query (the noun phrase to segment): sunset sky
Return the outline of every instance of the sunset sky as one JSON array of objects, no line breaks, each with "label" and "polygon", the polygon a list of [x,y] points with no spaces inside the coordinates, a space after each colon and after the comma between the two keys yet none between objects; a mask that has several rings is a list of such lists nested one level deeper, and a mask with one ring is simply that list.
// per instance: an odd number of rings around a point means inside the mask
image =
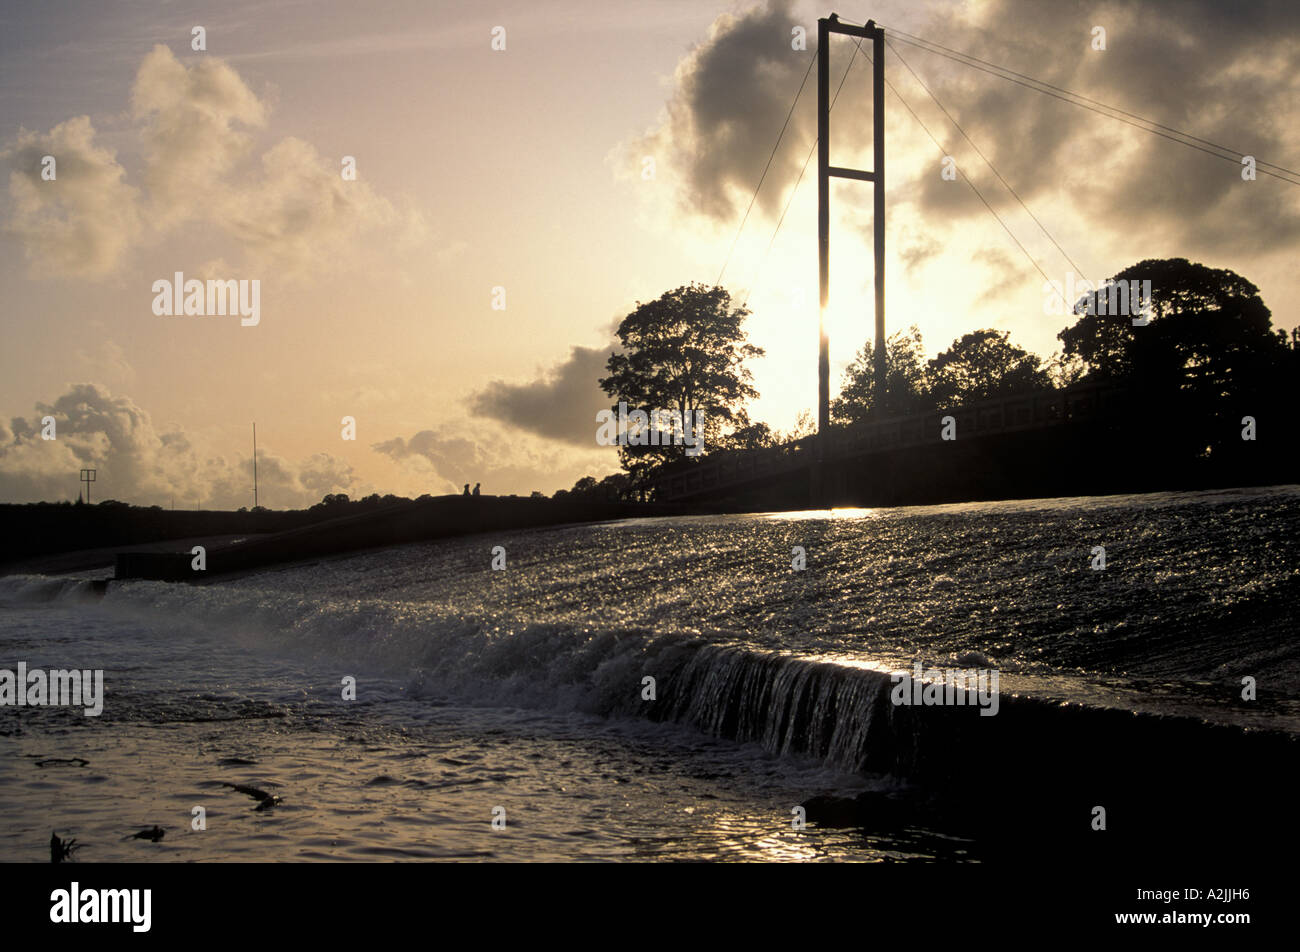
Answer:
[{"label": "sunset sky", "polygon": [[[639,302],[691,281],[721,282],[754,311],[747,327],[768,356],[752,365],[760,397],[750,414],[782,430],[816,402],[817,292],[815,159],[768,254],[769,240],[815,136],[815,68],[730,261],[731,242],[814,50],[818,15],[882,22],[1287,168],[1300,169],[1300,7],[1288,2],[882,2],[878,3],[530,2],[59,2],[0,5],[0,321],[0,502],[77,498],[79,468],[98,468],[94,497],[189,508],[252,505],[250,422],[258,422],[260,502],[275,509],[314,503],[327,492],[439,494],[479,481],[485,493],[549,492],[618,469],[615,450],[594,445],[599,387],[616,322]],[[1099,280],[1146,257],[1182,257],[1236,271],[1257,284],[1278,328],[1298,324],[1300,188],[1175,143],[909,46],[896,47],[1089,279]],[[887,322],[891,331],[918,324],[931,356],[966,331],[991,326],[1046,358],[1067,319],[1045,313],[1043,279],[966,185],[940,178],[942,154],[952,154],[1051,279],[1064,281],[1070,266],[889,50],[886,76],[944,147],[941,153],[891,92],[887,96]],[[846,181],[832,187],[832,385],[871,331],[871,185]],[[152,285],[173,276],[261,281],[260,324],[242,327],[238,316],[156,316]],[[833,163],[870,168],[871,66],[857,58],[832,117]],[[834,40],[832,85],[848,63],[853,40]],[[55,415],[59,438],[42,441],[40,418]],[[56,157],[57,179],[42,180],[42,156]],[[342,439],[341,417],[355,417],[357,440]],[[355,182],[340,175],[343,156],[356,157]],[[206,52],[191,49],[193,27],[205,28]],[[796,26],[808,31],[807,50],[791,49]],[[1096,25],[1106,29],[1106,50],[1090,47]],[[504,27],[505,50],[492,49],[496,26]]]}]

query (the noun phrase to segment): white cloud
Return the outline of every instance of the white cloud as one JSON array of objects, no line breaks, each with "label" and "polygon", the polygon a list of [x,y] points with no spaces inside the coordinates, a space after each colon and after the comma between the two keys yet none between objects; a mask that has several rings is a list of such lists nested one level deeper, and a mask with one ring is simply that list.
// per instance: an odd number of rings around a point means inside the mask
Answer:
[{"label": "white cloud", "polygon": [[[251,503],[252,456],[225,457],[204,452],[183,430],[157,428],[148,412],[123,395],[115,395],[97,382],[76,384],[50,404],[38,403],[33,419],[16,417],[0,429],[0,498],[15,502],[74,498],[80,468],[98,469],[94,496],[147,505],[164,504],[173,497],[190,505],[200,498],[206,508],[234,508]],[[259,446],[258,475],[261,503],[274,508],[295,508],[313,504],[327,493],[357,489],[350,463],[322,452],[295,463]],[[41,417],[54,416],[57,439],[44,441],[41,436]]]},{"label": "white cloud", "polygon": [[263,177],[243,188],[219,190],[213,224],[222,224],[243,246],[247,254],[261,266],[287,270],[295,274],[341,263],[362,231],[394,225],[398,241],[410,233],[411,220],[401,221],[388,200],[379,197],[364,181],[343,181],[338,168],[331,168],[312,145],[296,138],[285,138],[262,156]]},{"label": "white cloud", "polygon": [[[95,130],[89,118],[81,115],[54,126],[47,134],[21,130],[12,145],[0,152],[0,162],[10,170],[8,189],[12,207],[6,229],[21,240],[34,276],[70,275],[100,277],[113,271],[141,232],[137,190],[124,181],[124,170],[111,150],[95,145]],[[54,179],[42,179],[43,160],[46,155],[54,157]]]},{"label": "white cloud", "polygon": [[154,225],[163,226],[191,218],[203,218],[214,197],[211,190],[252,147],[252,137],[236,125],[254,129],[266,123],[266,109],[235,71],[218,59],[205,57],[187,69],[166,46],[159,44],[145,57],[138,71],[132,93],[132,113],[138,122],[146,163],[145,180],[149,188]]},{"label": "white cloud", "polygon": [[[139,140],[144,191],[130,185],[113,152],[94,144],[95,131],[88,117],[70,119],[44,134],[22,131],[0,157],[10,170],[9,191],[12,201],[7,229],[21,239],[35,275],[103,276],[114,271],[141,241],[161,242],[186,224],[233,240],[244,254],[238,268],[296,277],[338,269],[359,258],[378,233],[394,251],[418,249],[428,242],[429,230],[417,209],[397,209],[362,179],[343,180],[341,158],[323,157],[311,143],[285,136],[260,154],[260,169],[253,159],[256,133],[268,124],[269,109],[234,69],[216,57],[203,57],[191,66],[181,62],[166,46],[157,45],[142,60],[131,93],[132,134]],[[41,181],[41,157],[49,153],[57,158],[57,181]]]}]

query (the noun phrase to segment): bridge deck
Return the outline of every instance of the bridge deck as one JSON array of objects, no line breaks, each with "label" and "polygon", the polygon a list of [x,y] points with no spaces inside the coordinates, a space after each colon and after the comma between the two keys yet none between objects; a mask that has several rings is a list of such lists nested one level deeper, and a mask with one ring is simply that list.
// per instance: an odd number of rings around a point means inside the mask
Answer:
[{"label": "bridge deck", "polygon": [[[1105,414],[1126,391],[1114,385],[1094,384],[981,402],[949,410],[931,411],[836,428],[830,433],[823,460],[831,462],[942,442],[943,417],[954,417],[956,439],[1037,429],[1093,419]],[[769,449],[731,453],[708,459],[680,472],[666,474],[653,482],[659,501],[675,501],[809,468],[816,460],[818,436],[814,435]]]}]

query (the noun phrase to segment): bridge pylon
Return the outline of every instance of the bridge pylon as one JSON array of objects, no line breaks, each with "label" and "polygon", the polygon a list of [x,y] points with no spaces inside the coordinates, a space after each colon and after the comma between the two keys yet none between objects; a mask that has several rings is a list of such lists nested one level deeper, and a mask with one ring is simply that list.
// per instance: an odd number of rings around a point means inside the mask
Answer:
[{"label": "bridge pylon", "polygon": [[[818,446],[813,471],[812,488],[814,505],[828,505],[832,502],[825,479],[826,441],[829,437],[829,391],[830,387],[829,348],[826,319],[829,296],[829,207],[830,177],[837,177],[872,182],[874,189],[874,263],[875,299],[874,383],[878,407],[884,394],[886,367],[884,301],[884,61],[885,44],[884,30],[871,21],[862,27],[841,22],[833,15],[818,20],[818,201],[819,283],[820,300],[818,373],[819,392],[818,415]],[[872,172],[830,165],[830,38],[833,33],[872,40],[874,155]]]}]

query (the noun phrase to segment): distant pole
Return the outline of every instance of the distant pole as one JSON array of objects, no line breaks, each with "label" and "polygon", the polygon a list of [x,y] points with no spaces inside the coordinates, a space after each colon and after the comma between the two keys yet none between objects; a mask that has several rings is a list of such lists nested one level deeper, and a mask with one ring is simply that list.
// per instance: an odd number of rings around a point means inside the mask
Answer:
[{"label": "distant pole", "polygon": [[80,479],[85,485],[85,504],[90,505],[90,484],[96,480],[97,470],[93,469],[82,469],[80,472]]},{"label": "distant pole", "polygon": [[254,421],[252,425],[253,439],[253,462],[254,484],[254,508],[257,508],[258,503],[257,473],[256,425]]}]

